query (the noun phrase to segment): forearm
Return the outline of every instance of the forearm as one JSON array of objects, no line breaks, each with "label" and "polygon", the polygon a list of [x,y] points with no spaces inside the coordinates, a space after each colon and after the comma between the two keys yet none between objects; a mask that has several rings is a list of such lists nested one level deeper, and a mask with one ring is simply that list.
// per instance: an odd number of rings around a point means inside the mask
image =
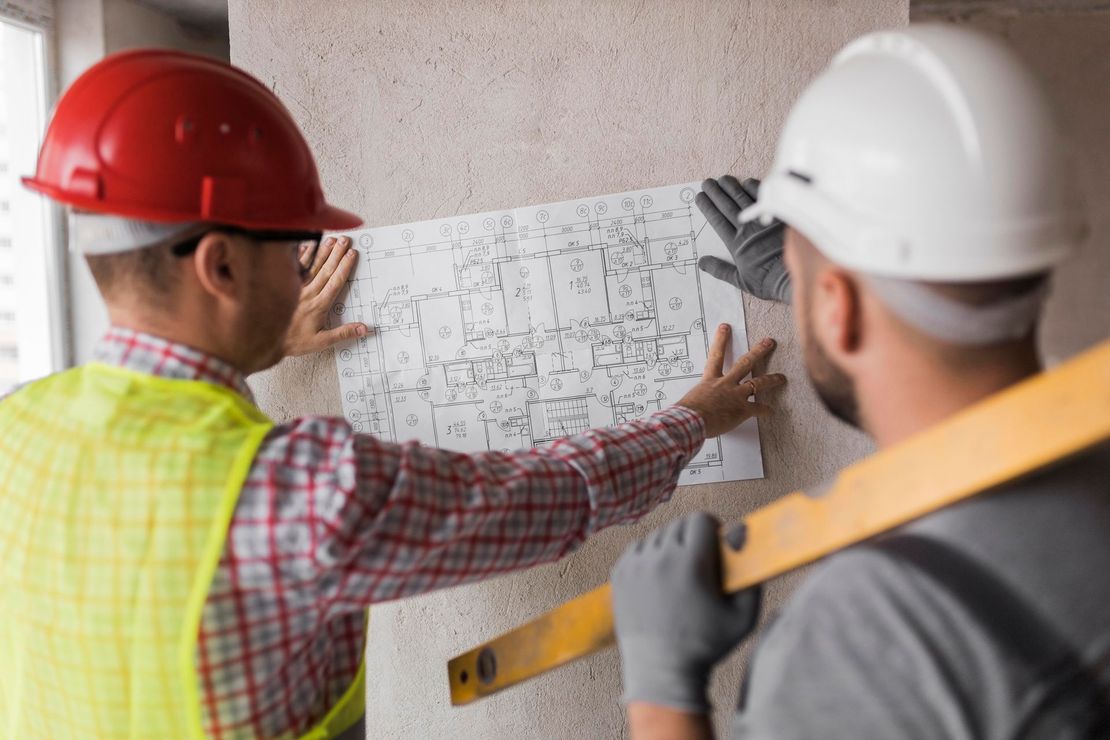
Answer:
[{"label": "forearm", "polygon": [[676,487],[679,475],[705,441],[705,425],[697,413],[686,408],[674,406],[645,418],[612,427],[603,427],[560,440],[549,447],[533,451],[569,467],[583,486],[579,494],[589,501],[588,533],[616,524],[635,520],[669,497]]},{"label": "forearm", "polygon": [[[355,448],[359,451],[359,499],[367,503],[369,516],[359,528],[354,569],[377,573],[363,597],[371,602],[392,599],[467,582],[557,559],[575,549],[589,534],[613,524],[635,520],[669,497],[679,474],[705,439],[700,418],[686,409],[663,411],[642,420],[569,437],[545,448],[507,453],[463,454],[411,444],[396,446],[361,437]],[[383,471],[382,454],[392,460]]]},{"label": "forearm", "polygon": [[713,734],[707,715],[684,712],[657,705],[641,702],[632,702],[627,708],[631,740],[712,740]]}]

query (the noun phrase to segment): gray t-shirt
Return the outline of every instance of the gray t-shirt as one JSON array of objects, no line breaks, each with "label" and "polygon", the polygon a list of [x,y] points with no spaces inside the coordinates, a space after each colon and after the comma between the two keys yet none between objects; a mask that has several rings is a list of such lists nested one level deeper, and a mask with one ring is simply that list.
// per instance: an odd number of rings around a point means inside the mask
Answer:
[{"label": "gray t-shirt", "polygon": [[[1102,692],[1093,704],[1107,701],[1110,678],[1110,448],[1106,447],[1025,480],[936,513],[898,530],[887,542],[855,547],[829,558],[798,590],[758,644],[734,724],[734,739],[851,738],[1021,738],[1102,736],[1106,729],[1079,731],[1081,717],[1093,702],[1069,702],[1087,691]],[[924,546],[924,557],[902,556],[915,551],[914,543]]]}]

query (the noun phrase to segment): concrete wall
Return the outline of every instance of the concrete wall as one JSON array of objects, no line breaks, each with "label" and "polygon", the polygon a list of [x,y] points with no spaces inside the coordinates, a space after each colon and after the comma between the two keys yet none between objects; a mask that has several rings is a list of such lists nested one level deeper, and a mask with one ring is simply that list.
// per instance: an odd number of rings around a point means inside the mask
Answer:
[{"label": "concrete wall", "polygon": [[[844,42],[870,29],[905,24],[908,4],[899,0],[855,0],[844,2],[555,2],[332,2],[325,7],[293,0],[232,0],[230,10],[232,61],[261,77],[291,108],[315,150],[329,197],[364,215],[370,224],[385,224],[691,180],[711,175],[760,173],[768,167],[780,124],[801,87]],[[369,727],[376,738],[609,738],[623,735],[616,653],[611,651],[464,710],[448,707],[445,659],[601,582],[626,542],[693,508],[708,508],[730,521],[792,489],[818,482],[869,449],[864,440],[828,418],[805,385],[787,311],[754,300],[747,305],[749,336],[773,335],[782,342],[773,366],[795,380],[782,397],[780,413],[761,426],[767,480],[691,488],[638,526],[608,531],[562,562],[498,580],[374,608],[369,649]],[[299,414],[342,412],[331,354],[287,363],[252,381],[264,408],[279,419]],[[722,721],[735,702],[742,660],[738,656],[719,673],[714,689]],[[774,610],[795,581],[787,578],[770,586],[767,603]]]}]

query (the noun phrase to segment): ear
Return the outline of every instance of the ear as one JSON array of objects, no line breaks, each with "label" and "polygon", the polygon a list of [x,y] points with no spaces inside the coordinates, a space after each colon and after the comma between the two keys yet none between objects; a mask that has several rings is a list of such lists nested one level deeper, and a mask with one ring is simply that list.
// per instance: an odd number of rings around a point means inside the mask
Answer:
[{"label": "ear", "polygon": [[242,291],[244,275],[238,260],[240,250],[236,249],[233,236],[219,231],[213,231],[206,234],[200,241],[192,257],[197,279],[205,291],[215,298],[237,299]]},{"label": "ear", "polygon": [[813,329],[827,354],[835,361],[847,364],[860,348],[862,332],[862,298],[859,286],[853,275],[829,264],[816,277],[812,300]]}]

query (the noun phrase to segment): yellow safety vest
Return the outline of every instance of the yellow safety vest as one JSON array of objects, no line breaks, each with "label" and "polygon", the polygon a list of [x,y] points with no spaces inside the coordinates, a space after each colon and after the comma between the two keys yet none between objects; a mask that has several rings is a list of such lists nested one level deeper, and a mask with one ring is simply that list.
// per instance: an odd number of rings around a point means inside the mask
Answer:
[{"label": "yellow safety vest", "polygon": [[[21,389],[0,404],[0,727],[5,738],[203,737],[195,659],[201,615],[238,495],[260,443],[273,425],[257,408],[231,390],[202,382],[167,379],[93,363],[46,378]],[[331,738],[354,724],[363,713],[363,667],[356,680],[328,715],[306,737]]]}]

